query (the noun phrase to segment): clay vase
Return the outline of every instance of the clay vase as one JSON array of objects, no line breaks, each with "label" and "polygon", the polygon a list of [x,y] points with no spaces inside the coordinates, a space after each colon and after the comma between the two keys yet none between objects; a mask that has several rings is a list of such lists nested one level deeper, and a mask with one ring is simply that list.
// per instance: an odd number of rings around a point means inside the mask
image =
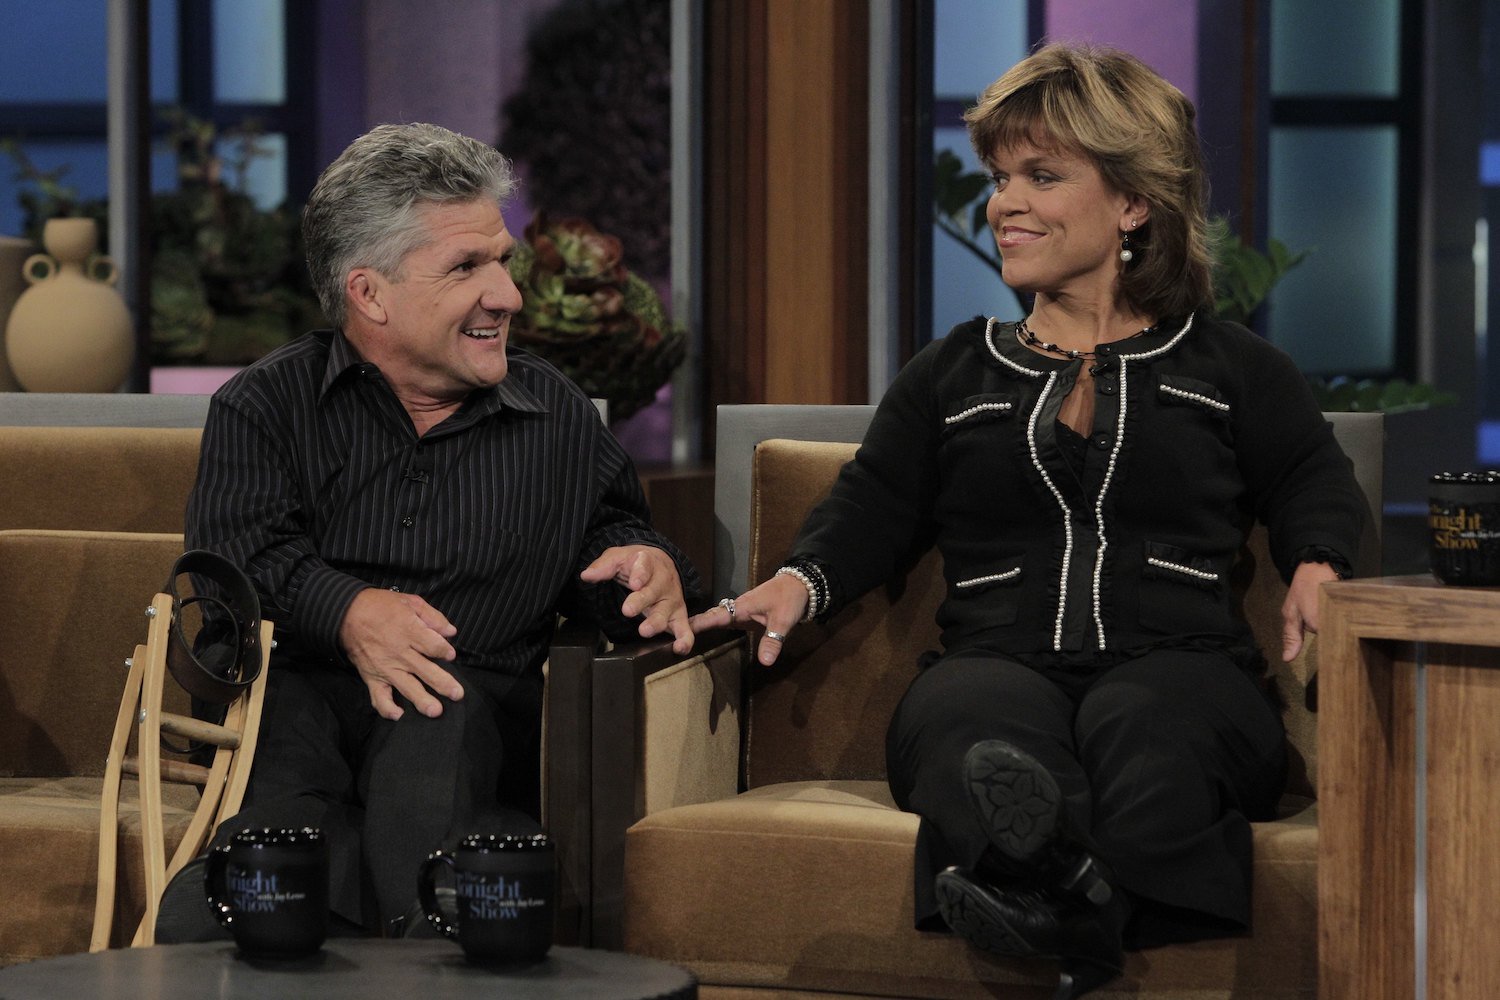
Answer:
[{"label": "clay vase", "polygon": [[27,258],[22,271],[30,286],[19,297],[6,324],[5,345],[11,370],[22,388],[34,392],[112,392],[119,389],[130,371],[135,349],[132,319],[120,294],[115,290],[116,270],[110,258],[95,255],[98,239],[97,224],[90,218],[60,218],[47,221],[42,232],[46,253]]},{"label": "clay vase", "polygon": [[17,391],[20,387],[10,369],[4,347],[3,333],[13,306],[26,286],[23,276],[23,263],[35,250],[35,246],[28,240],[11,236],[0,236],[0,391]]}]

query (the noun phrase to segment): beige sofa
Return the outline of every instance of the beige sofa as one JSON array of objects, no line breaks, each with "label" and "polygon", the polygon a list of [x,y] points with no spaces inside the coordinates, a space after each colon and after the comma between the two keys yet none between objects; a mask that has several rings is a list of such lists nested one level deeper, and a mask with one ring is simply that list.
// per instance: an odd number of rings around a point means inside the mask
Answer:
[{"label": "beige sofa", "polygon": [[[144,611],[182,550],[183,508],[196,471],[201,431],[196,427],[38,426],[0,426],[0,635],[0,878],[7,900],[0,912],[0,964],[87,948],[93,923],[101,776],[126,673],[124,661],[146,634]],[[121,870],[114,928],[115,944],[127,941],[138,920],[144,891],[133,781],[122,817]],[[197,796],[193,789],[172,788],[165,810],[171,837],[180,836]],[[40,410],[55,399],[0,399],[0,419],[57,418]],[[174,689],[173,710],[185,711],[187,699]]]},{"label": "beige sofa", "polygon": [[[635,801],[642,817],[626,834],[623,861],[623,942],[627,950],[679,963],[697,973],[705,998],[780,996],[1048,998],[1056,983],[1055,964],[994,959],[947,935],[913,930],[912,859],[917,820],[895,808],[884,781],[883,733],[921,650],[937,646],[933,614],[943,589],[937,556],[929,554],[896,589],[869,595],[824,627],[800,627],[773,672],[751,664],[740,642],[646,676],[632,710],[640,740]],[[1236,574],[1247,617],[1268,653],[1285,696],[1295,771],[1281,820],[1256,825],[1253,935],[1131,954],[1123,978],[1096,996],[1202,1000],[1312,1000],[1317,985],[1315,719],[1304,703],[1316,652],[1280,665],[1278,608],[1284,592],[1257,531]],[[731,492],[718,495],[724,562],[746,575],[725,592],[766,577],[777,565],[806,510],[823,496],[854,445],[764,438],[795,434],[799,418],[776,407],[720,409],[718,467]],[[1378,511],[1382,430],[1379,417],[1334,414],[1336,429]],[[816,435],[855,440],[869,413],[862,408],[828,423],[828,415],[803,415]],[[753,455],[753,472],[723,471]],[[748,488],[743,499],[732,491],[736,478]]]}]

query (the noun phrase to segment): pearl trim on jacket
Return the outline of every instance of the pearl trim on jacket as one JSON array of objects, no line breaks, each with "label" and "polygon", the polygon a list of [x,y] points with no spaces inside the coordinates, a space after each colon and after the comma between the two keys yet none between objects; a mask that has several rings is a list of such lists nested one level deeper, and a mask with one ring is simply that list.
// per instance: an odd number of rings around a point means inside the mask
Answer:
[{"label": "pearl trim on jacket", "polygon": [[[1094,507],[1094,514],[1098,543],[1091,584],[1092,612],[1099,649],[1107,648],[1107,637],[1102,617],[1102,576],[1105,557],[1110,544],[1106,529],[1104,507],[1124,441],[1128,407],[1127,376],[1130,361],[1151,359],[1174,348],[1191,329],[1194,319],[1190,315],[1182,328],[1167,342],[1154,349],[1131,354],[1119,354],[1119,402],[1114,443]],[[1047,380],[1038,395],[1027,422],[1027,444],[1032,463],[1063,513],[1064,549],[1061,560],[1057,611],[1053,633],[1053,649],[1061,651],[1068,598],[1068,578],[1074,546],[1071,509],[1041,461],[1036,441],[1036,424],[1038,416],[1057,381],[1058,372],[1047,373],[1025,367],[1002,354],[996,347],[994,333],[999,321],[993,316],[987,322],[984,338],[987,348],[996,360],[1018,372],[1033,377],[1046,376]],[[1228,409],[1227,405],[1203,397],[1201,401]],[[1164,387],[1192,399],[1198,395]]]}]

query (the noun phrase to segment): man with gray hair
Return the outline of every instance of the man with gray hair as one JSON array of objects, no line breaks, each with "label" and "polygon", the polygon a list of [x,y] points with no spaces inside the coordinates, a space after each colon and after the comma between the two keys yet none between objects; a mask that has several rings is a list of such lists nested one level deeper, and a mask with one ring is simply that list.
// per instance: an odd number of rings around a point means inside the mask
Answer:
[{"label": "man with gray hair", "polygon": [[[254,582],[277,637],[257,755],[243,813],[223,825],[221,838],[245,827],[319,827],[332,848],[331,908],[349,930],[411,931],[419,863],[442,843],[471,832],[537,831],[541,666],[558,612],[592,618],[615,639],[670,634],[679,653],[692,647],[685,596],[698,590],[696,574],[678,549],[654,531],[634,468],[582,392],[547,363],[507,346],[508,324],[523,303],[507,268],[513,245],[501,207],[515,185],[510,165],[495,149],[434,125],[382,125],[357,139],[323,172],[303,213],[303,230],[311,276],[332,329],[307,334],[238,373],[213,397],[186,523],[186,544],[220,553],[242,567]],[[179,919],[173,883],[157,929],[165,941],[199,936]]]}]

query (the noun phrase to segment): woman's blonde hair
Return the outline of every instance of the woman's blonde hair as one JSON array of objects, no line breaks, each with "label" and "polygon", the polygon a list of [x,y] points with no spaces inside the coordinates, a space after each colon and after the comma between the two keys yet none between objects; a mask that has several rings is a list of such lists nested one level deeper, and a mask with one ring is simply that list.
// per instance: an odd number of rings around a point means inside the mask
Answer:
[{"label": "woman's blonde hair", "polygon": [[1038,50],[991,84],[965,116],[972,145],[987,164],[996,150],[1024,143],[1088,158],[1113,190],[1143,198],[1151,210],[1146,225],[1130,234],[1134,255],[1122,275],[1122,294],[1131,307],[1158,318],[1181,317],[1213,301],[1211,252],[1206,215],[1208,184],[1194,122],[1196,110],[1181,92],[1133,55],[1105,47],[1052,44]]}]

